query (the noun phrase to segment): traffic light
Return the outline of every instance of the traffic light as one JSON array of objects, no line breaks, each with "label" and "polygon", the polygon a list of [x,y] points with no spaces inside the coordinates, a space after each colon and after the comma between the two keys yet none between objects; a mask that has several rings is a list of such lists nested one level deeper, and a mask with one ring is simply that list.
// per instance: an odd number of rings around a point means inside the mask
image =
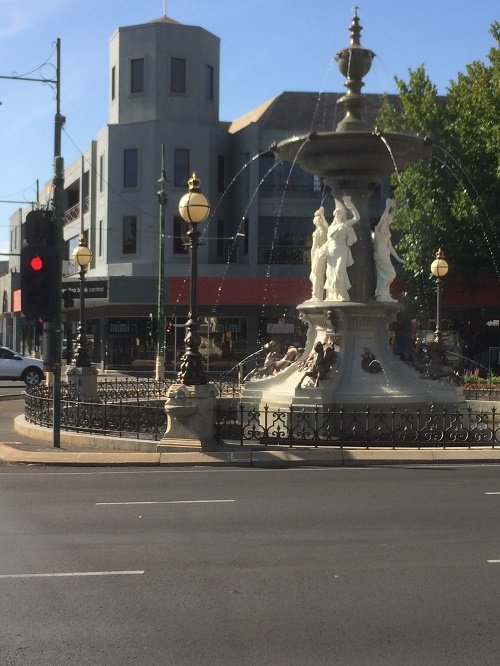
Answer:
[{"label": "traffic light", "polygon": [[25,246],[21,250],[21,308],[27,319],[34,319],[38,318],[45,319],[54,317],[60,304],[60,292],[57,291],[58,273],[61,269],[57,248],[53,245],[39,244]]},{"label": "traffic light", "polygon": [[45,243],[52,243],[53,241],[54,225],[53,214],[50,210],[44,209],[36,209],[29,212],[26,216],[25,225],[25,238],[28,245],[35,245]]}]

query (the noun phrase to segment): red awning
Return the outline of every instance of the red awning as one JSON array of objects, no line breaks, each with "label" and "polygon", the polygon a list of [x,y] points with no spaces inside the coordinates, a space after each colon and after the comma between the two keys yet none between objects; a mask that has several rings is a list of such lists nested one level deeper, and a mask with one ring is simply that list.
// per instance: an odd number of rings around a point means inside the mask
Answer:
[{"label": "red awning", "polygon": [[[203,305],[213,305],[217,304],[226,305],[259,305],[272,304],[297,305],[310,297],[311,289],[309,278],[300,278],[230,277],[226,278],[216,277],[203,277],[198,280],[198,304]],[[189,303],[189,278],[173,277],[167,279],[167,295],[169,303]]]}]

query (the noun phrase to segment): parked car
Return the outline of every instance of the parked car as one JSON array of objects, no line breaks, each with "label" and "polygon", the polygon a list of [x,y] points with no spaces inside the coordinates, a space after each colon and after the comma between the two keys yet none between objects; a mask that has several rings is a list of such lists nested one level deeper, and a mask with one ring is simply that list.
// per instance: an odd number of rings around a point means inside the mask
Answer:
[{"label": "parked car", "polygon": [[27,386],[36,386],[44,379],[43,362],[39,359],[24,356],[6,347],[0,346],[0,379],[5,380],[23,380]]}]

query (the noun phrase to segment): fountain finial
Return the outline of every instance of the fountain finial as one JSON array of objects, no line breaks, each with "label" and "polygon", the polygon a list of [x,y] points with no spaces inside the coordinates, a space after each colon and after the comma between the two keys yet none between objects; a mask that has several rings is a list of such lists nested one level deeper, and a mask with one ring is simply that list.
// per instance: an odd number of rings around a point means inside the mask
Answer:
[{"label": "fountain finial", "polygon": [[354,6],[353,8],[354,14],[349,30],[351,33],[351,38],[350,42],[351,46],[359,47],[361,46],[360,41],[360,37],[362,29],[359,19],[358,14],[359,6]]},{"label": "fountain finial", "polygon": [[360,38],[362,29],[357,12],[359,8],[356,5],[353,9],[354,13],[349,30],[351,34],[350,45],[336,54],[336,58],[340,71],[346,78],[345,86],[349,92],[337,101],[344,106],[346,110],[345,118],[337,125],[336,132],[359,131],[367,131],[370,127],[363,121],[363,111],[368,102],[360,92],[364,84],[362,79],[370,70],[374,52],[361,46]]}]

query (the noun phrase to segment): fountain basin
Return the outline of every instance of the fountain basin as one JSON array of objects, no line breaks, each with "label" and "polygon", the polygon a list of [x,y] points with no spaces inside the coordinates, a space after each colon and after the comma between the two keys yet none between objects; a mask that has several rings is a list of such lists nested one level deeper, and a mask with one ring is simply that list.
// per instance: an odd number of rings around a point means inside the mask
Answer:
[{"label": "fountain basin", "polygon": [[372,176],[379,179],[403,168],[407,165],[421,159],[430,159],[432,155],[432,143],[428,138],[394,133],[380,133],[376,131],[339,132],[315,133],[287,139],[272,145],[270,149],[281,160],[293,163],[295,161],[307,172],[324,178],[333,177],[345,179],[351,176]]}]

